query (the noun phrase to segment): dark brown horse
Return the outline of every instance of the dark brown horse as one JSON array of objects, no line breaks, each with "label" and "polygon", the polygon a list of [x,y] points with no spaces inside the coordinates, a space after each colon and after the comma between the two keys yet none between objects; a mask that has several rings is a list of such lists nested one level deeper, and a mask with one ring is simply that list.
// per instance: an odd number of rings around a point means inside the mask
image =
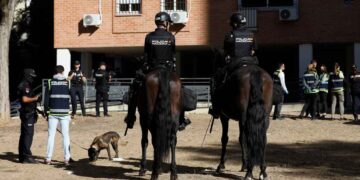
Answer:
[{"label": "dark brown horse", "polygon": [[239,141],[242,148],[242,160],[243,164],[242,171],[247,170],[245,179],[253,179],[252,170],[255,165],[260,165],[261,172],[260,175],[260,179],[267,179],[265,159],[266,134],[269,124],[269,115],[271,110],[272,100],[273,81],[269,74],[259,67],[257,66],[246,66],[235,69],[230,75],[221,93],[224,98],[221,107],[221,117],[220,115],[223,130],[222,133],[222,151],[220,163],[217,169],[217,172],[222,172],[225,168],[225,160],[226,148],[228,141],[228,127],[230,118],[239,121],[239,126],[240,132]]},{"label": "dark brown horse", "polygon": [[177,179],[176,161],[175,152],[177,141],[177,133],[178,129],[181,104],[181,82],[177,74],[164,68],[157,68],[151,72],[146,76],[144,84],[140,90],[138,107],[139,107],[141,130],[142,128],[142,138],[141,142],[142,150],[142,156],[139,174],[141,176],[145,175],[146,169],[146,149],[148,145],[148,131],[150,131],[152,138],[152,142],[154,150],[154,157],[152,174],[151,179],[158,179],[158,177],[161,172],[161,164],[168,159],[170,150],[171,150],[171,164],[170,168],[171,172],[171,179],[173,180]]}]

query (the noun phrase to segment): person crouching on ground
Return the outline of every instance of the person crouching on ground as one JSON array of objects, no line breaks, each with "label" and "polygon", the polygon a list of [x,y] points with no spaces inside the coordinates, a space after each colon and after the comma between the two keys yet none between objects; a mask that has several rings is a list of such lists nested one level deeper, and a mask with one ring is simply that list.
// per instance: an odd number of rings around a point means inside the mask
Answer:
[{"label": "person crouching on ground", "polygon": [[57,126],[60,121],[61,127],[61,133],[63,137],[63,146],[65,158],[65,165],[68,165],[72,161],[70,153],[70,144],[69,127],[71,119],[69,114],[70,110],[69,102],[70,98],[70,84],[64,75],[64,66],[56,66],[56,73],[51,80],[48,81],[48,85],[46,86],[44,106],[45,107],[45,111],[48,117],[48,140],[46,157],[45,162],[47,164],[51,164],[51,160],[53,153],[54,144]]}]

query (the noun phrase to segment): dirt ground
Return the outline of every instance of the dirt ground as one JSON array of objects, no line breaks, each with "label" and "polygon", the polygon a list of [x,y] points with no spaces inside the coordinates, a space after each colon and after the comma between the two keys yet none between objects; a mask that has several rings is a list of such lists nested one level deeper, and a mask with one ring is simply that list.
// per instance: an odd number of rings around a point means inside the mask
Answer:
[{"label": "dirt ground", "polygon": [[[53,165],[38,164],[34,165],[25,165],[17,163],[17,150],[20,127],[19,120],[15,119],[11,122],[0,126],[0,179],[88,179],[92,178],[103,179],[149,179],[152,171],[148,171],[145,177],[138,177],[140,151],[140,127],[137,121],[134,129],[129,131],[127,136],[123,137],[125,126],[123,122],[124,113],[112,113],[112,118],[101,118],[89,117],[83,118],[76,116],[71,125],[71,148],[72,156],[77,162],[67,168],[63,166],[63,154],[60,133],[56,138],[56,145],[53,160],[55,161]],[[316,121],[304,120],[294,120],[290,115],[283,121],[271,121],[268,133],[267,158],[269,179],[276,180],[301,179],[360,179],[360,125],[347,121],[338,121],[320,120]],[[222,174],[215,174],[214,170],[218,165],[220,154],[221,122],[216,120],[212,134],[208,134],[202,148],[201,143],[210,118],[208,114],[190,114],[189,116],[192,120],[192,124],[185,131],[178,133],[177,159],[179,179],[242,179],[246,173],[239,172],[241,165],[241,152],[238,140],[239,129],[236,121],[231,121],[230,128],[226,172]],[[126,160],[119,162],[112,162],[106,159],[106,150],[100,154],[101,158],[94,164],[89,164],[86,151],[78,146],[88,148],[94,137],[108,131],[117,131],[121,134],[120,156]],[[45,155],[47,135],[47,123],[42,118],[36,125],[36,130],[32,150],[37,160],[42,162]],[[152,162],[152,145],[148,147],[149,170]],[[165,173],[161,175],[160,179],[169,179],[169,173],[164,166]],[[257,178],[259,171],[257,167],[254,174]]]}]

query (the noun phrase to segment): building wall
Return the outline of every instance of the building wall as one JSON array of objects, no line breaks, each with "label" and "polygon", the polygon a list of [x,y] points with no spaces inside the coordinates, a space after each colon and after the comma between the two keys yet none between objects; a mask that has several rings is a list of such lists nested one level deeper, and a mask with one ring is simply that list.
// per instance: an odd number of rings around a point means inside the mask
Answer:
[{"label": "building wall", "polygon": [[[102,1],[103,23],[98,29],[94,28],[88,28],[86,29],[82,27],[82,21],[83,14],[92,13],[98,13],[98,0],[63,0],[54,2],[55,12],[55,48],[73,48],[96,47],[126,47],[143,46],[144,36],[155,29],[154,20],[155,14],[160,11],[160,0],[142,0],[142,14],[133,16],[116,16],[115,11],[115,0],[110,0]],[[171,30],[176,33],[177,45],[200,45],[219,44],[222,40],[225,31],[228,31],[228,25],[227,20],[230,14],[237,9],[236,1],[232,0],[225,0],[220,2],[215,0],[189,0],[192,5],[187,7],[190,12],[190,20],[185,27],[176,27]]]},{"label": "building wall", "polygon": [[300,17],[298,21],[292,22],[283,22],[279,21],[278,11],[262,11],[258,12],[258,27],[257,40],[262,44],[292,44],[315,43],[332,43],[355,42],[360,42],[360,1],[355,1],[350,5],[346,5],[343,0],[300,0],[299,7]]}]

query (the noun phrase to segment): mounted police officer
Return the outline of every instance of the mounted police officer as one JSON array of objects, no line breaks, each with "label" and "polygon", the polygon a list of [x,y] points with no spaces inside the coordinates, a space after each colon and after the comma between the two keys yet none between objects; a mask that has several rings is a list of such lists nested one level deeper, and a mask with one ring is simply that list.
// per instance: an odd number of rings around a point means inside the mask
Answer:
[{"label": "mounted police officer", "polygon": [[24,69],[24,77],[18,86],[18,97],[20,101],[21,106],[20,110],[21,127],[21,131],[18,150],[19,150],[19,163],[37,163],[32,156],[31,147],[33,140],[34,130],[34,126],[37,120],[36,104],[39,99],[39,96],[36,96],[33,91],[33,83],[36,76],[34,69]]},{"label": "mounted police officer", "polygon": [[355,122],[358,122],[358,118],[360,102],[360,73],[357,69],[357,66],[353,64],[352,69],[353,70],[350,76],[351,95],[352,97],[352,106],[354,118]]},{"label": "mounted police officer", "polygon": [[100,65],[98,70],[96,71],[94,77],[95,77],[96,101],[96,117],[100,117],[100,105],[101,99],[103,102],[103,108],[104,116],[109,117],[111,116],[108,113],[108,100],[109,96],[108,93],[110,88],[109,83],[111,80],[111,76],[106,70],[106,66],[105,62],[100,62]]},{"label": "mounted police officer", "polygon": [[250,65],[257,65],[258,61],[256,57],[253,56],[257,47],[256,48],[256,43],[255,38],[253,33],[245,28],[246,23],[246,19],[244,15],[238,12],[236,12],[231,16],[230,21],[230,25],[233,30],[225,35],[224,46],[224,52],[226,64],[224,68],[218,71],[213,79],[212,86],[212,109],[209,110],[209,112],[214,118],[218,118],[220,114],[220,106],[221,87],[226,79],[227,74],[238,67]]},{"label": "mounted police officer", "polygon": [[303,84],[305,99],[305,103],[301,112],[300,117],[300,118],[304,118],[303,117],[308,108],[310,107],[311,120],[313,120],[317,117],[315,117],[316,109],[316,104],[318,97],[319,90],[318,88],[319,78],[315,68],[313,64],[309,64],[308,66],[308,70],[304,73],[303,80]]},{"label": "mounted police officer", "polygon": [[273,115],[273,119],[276,120],[276,119],[280,120],[282,119],[281,114],[280,116],[282,106],[284,99],[284,93],[287,94],[289,94],[288,90],[285,83],[285,74],[284,72],[285,68],[285,64],[283,63],[279,63],[278,68],[273,74],[273,79],[274,85],[273,90],[274,88],[274,95],[273,100],[275,107],[274,113]]},{"label": "mounted police officer", "polygon": [[[136,72],[136,76],[134,81],[130,88],[129,93],[129,104],[128,113],[125,120],[129,128],[132,128],[134,123],[136,119],[135,113],[136,111],[138,90],[142,83],[146,73],[150,72],[154,68],[161,66],[169,69],[175,72],[176,68],[176,62],[175,53],[176,55],[175,46],[175,38],[173,34],[167,30],[171,22],[172,24],[171,18],[169,14],[165,12],[158,12],[155,17],[155,23],[157,27],[154,32],[148,33],[145,39],[144,56],[144,60],[142,68]],[[179,129],[181,130],[185,129],[186,126],[192,122],[188,119],[185,119],[184,112],[183,110],[180,117],[180,124]]]},{"label": "mounted police officer", "polygon": [[71,118],[69,114],[70,108],[70,83],[64,75],[64,67],[60,65],[55,68],[56,74],[48,82],[45,92],[44,107],[46,114],[48,117],[48,139],[46,156],[45,160],[45,164],[51,164],[54,146],[55,136],[57,129],[58,123],[62,124],[61,125],[61,131],[63,138],[63,145],[64,153],[65,165],[69,165],[71,161],[70,148],[70,142],[69,129]]},{"label": "mounted police officer", "polygon": [[86,79],[83,72],[80,69],[80,63],[79,61],[75,61],[73,70],[69,72],[68,77],[68,78],[71,82],[71,87],[70,91],[71,93],[72,113],[72,119],[75,115],[77,110],[77,105],[76,96],[78,96],[83,116],[86,116],[86,113],[84,101],[84,92],[83,85],[85,84],[86,80]]}]

